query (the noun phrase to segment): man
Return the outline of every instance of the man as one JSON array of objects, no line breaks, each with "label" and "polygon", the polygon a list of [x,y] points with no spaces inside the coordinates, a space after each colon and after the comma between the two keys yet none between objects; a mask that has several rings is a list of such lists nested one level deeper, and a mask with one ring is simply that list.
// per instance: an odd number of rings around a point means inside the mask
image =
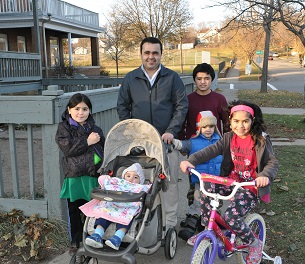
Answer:
[{"label": "man", "polygon": [[[128,73],[125,77],[123,81],[118,95],[117,108],[120,120],[135,118],[143,120],[153,125],[159,132],[164,143],[168,144],[172,143],[173,138],[177,136],[185,119],[188,107],[187,97],[185,87],[179,75],[173,71],[165,67],[160,63],[162,55],[162,44],[159,39],[153,37],[149,37],[142,40],[140,47],[142,65],[138,68]],[[164,194],[166,221],[167,228],[176,226],[177,222],[178,190],[177,179],[179,166],[178,155],[178,150],[174,150],[168,154],[170,166],[170,182],[168,190]]]}]

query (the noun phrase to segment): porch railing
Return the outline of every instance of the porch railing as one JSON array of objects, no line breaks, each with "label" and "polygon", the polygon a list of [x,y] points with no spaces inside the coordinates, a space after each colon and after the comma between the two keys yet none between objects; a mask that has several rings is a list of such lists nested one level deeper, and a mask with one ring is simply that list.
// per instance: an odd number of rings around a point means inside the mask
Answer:
[{"label": "porch railing", "polygon": [[[85,24],[94,26],[99,27],[99,20],[98,13],[93,12],[65,2],[58,0],[37,0],[38,11],[45,13],[49,13],[56,17],[60,17],[69,20],[71,20],[77,23]],[[27,13],[33,12],[33,5],[32,0],[0,0],[0,13]]]},{"label": "porch railing", "polygon": [[41,80],[40,61],[40,55],[32,53],[8,52],[0,52],[0,80],[3,82],[11,82],[26,81],[30,81]]}]

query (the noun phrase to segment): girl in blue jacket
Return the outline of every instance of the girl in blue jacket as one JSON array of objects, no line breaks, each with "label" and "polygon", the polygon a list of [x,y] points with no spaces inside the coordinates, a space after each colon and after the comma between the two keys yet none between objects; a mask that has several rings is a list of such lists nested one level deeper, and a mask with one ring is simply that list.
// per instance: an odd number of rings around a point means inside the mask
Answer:
[{"label": "girl in blue jacket", "polygon": [[[213,144],[221,138],[221,136],[217,127],[217,120],[211,111],[201,111],[198,115],[196,124],[197,130],[196,135],[191,138],[187,140],[181,140],[175,139],[173,140],[174,148],[178,150],[182,153],[186,153],[190,155],[212,144]],[[181,225],[186,228],[179,231],[178,236],[182,239],[186,241],[193,236],[197,228],[197,227],[201,227],[200,222],[200,208],[201,210],[200,198],[199,181],[197,177],[191,174],[190,179],[190,184],[194,190],[194,199],[193,203],[189,206],[186,219],[182,221]],[[201,173],[206,173],[214,175],[220,175],[220,168],[222,160],[222,155],[220,155],[204,163],[200,164],[196,166],[196,170]]]}]

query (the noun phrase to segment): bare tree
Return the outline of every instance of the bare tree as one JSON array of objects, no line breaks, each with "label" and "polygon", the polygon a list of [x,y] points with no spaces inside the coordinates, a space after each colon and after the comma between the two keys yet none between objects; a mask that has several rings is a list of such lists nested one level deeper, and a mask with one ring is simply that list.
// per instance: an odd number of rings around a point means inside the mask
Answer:
[{"label": "bare tree", "polygon": [[165,42],[180,34],[182,28],[186,28],[192,22],[192,17],[189,10],[188,3],[186,0],[119,0],[117,7],[117,11],[121,16],[125,18],[129,27],[129,34],[135,41],[139,41],[145,37],[156,37]]},{"label": "bare tree", "polygon": [[297,1],[291,0],[276,0],[277,4],[278,5],[274,6],[275,10],[278,11],[279,15],[279,19],[287,28],[290,31],[300,39],[304,47],[305,47],[305,4],[304,0]]},{"label": "bare tree", "polygon": [[231,0],[215,1],[212,6],[226,6],[231,12],[230,18],[224,27],[225,28],[231,27],[234,25],[239,27],[242,25],[250,25],[263,26],[265,33],[264,58],[263,63],[263,70],[261,86],[261,92],[267,92],[268,64],[269,46],[270,48],[271,29],[272,23],[281,22],[286,26],[288,30],[294,33],[298,37],[299,37],[305,47],[305,40],[304,36],[305,32],[305,14],[304,1],[284,0],[245,0],[241,1]]},{"label": "bare tree", "polygon": [[242,1],[230,0],[222,0],[218,1],[214,1],[212,5],[206,5],[205,8],[209,8],[217,6],[223,6],[227,8],[230,12],[233,19],[237,18],[244,13],[252,9],[263,10],[272,9],[274,15],[272,19],[275,21],[282,22],[286,27],[290,31],[299,38],[305,48],[305,4],[304,0],[272,0],[274,1],[266,0],[246,0]]},{"label": "bare tree", "polygon": [[237,54],[241,57],[245,58],[248,64],[252,64],[255,55],[257,50],[261,49],[264,43],[263,39],[264,35],[262,28],[256,28],[244,27],[237,29],[228,29],[222,32],[222,38],[225,43],[225,45],[231,49],[235,55]]},{"label": "bare tree", "polygon": [[108,16],[105,35],[108,41],[107,46],[107,53],[111,59],[115,61],[116,65],[116,73],[117,79],[119,74],[119,61],[123,61],[124,55],[126,50],[131,47],[134,43],[132,41],[128,41],[129,39],[128,34],[128,30],[129,26],[124,16],[118,15],[116,6],[112,6],[112,8],[108,15]]},{"label": "bare tree", "polygon": [[263,61],[263,65],[261,87],[261,92],[267,92],[268,65],[268,60],[270,41],[271,31],[271,27],[276,11],[269,6],[274,6],[274,0],[263,0],[265,5],[260,5],[254,1],[248,0],[239,1],[231,0],[225,0],[223,1],[217,2],[217,5],[225,5],[231,10],[231,14],[221,31],[227,28],[237,30],[241,28],[248,28],[254,31],[263,28],[265,33],[264,56]]}]

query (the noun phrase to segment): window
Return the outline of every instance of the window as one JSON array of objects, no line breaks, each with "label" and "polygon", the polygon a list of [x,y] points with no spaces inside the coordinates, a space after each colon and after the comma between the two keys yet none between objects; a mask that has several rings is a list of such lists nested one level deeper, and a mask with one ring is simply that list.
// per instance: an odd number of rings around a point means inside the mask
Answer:
[{"label": "window", "polygon": [[50,51],[51,59],[50,57],[51,66],[56,66],[60,65],[59,47],[58,38],[54,37],[50,37]]},{"label": "window", "polygon": [[21,36],[17,36],[17,42],[18,52],[26,52],[26,46],[25,37]]},{"label": "window", "polygon": [[4,51],[8,51],[8,48],[7,35],[3,34],[0,34],[0,50]]}]

